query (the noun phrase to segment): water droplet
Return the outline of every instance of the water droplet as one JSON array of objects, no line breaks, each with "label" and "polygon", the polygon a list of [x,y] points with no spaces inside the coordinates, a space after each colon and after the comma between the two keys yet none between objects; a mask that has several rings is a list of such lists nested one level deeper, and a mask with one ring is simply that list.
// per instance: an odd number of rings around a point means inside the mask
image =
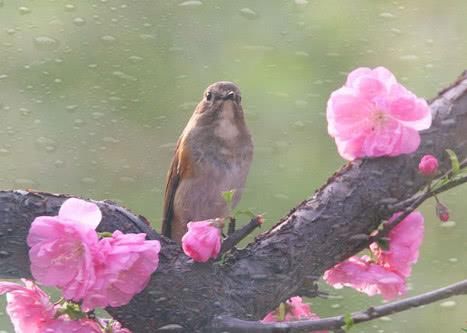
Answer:
[{"label": "water droplet", "polygon": [[258,18],[258,14],[256,12],[249,8],[244,8],[240,9],[240,14],[244,17],[248,19],[256,19]]},{"label": "water droplet", "polygon": [[456,226],[456,222],[454,221],[446,221],[448,222],[444,222],[440,224],[441,227],[446,228],[451,228]]},{"label": "water droplet", "polygon": [[102,36],[101,39],[103,41],[109,43],[113,43],[116,39],[116,38],[110,35],[104,35],[106,36]]},{"label": "water droplet", "polygon": [[419,59],[420,58],[416,55],[412,54],[407,54],[409,55],[403,55],[399,57],[400,60],[407,61],[415,61]]},{"label": "water droplet", "polygon": [[393,13],[386,12],[382,12],[384,13],[380,13],[379,16],[383,18],[395,18],[395,15],[391,14]]},{"label": "water droplet", "polygon": [[74,11],[76,9],[75,5],[71,4],[66,4],[64,7],[65,11]]},{"label": "water droplet", "polygon": [[117,77],[124,80],[135,81],[137,81],[137,78],[133,76],[132,76],[120,71],[114,71],[112,74]]},{"label": "water droplet", "polygon": [[64,161],[60,160],[56,160],[54,163],[54,164],[56,167],[60,167],[64,166]]},{"label": "water droplet", "polygon": [[51,50],[57,48],[59,44],[59,41],[53,38],[46,36],[40,36],[35,38],[34,39],[34,44],[37,49],[44,50]]},{"label": "water droplet", "polygon": [[8,78],[8,75],[6,74],[0,74],[0,80]]},{"label": "water droplet", "polygon": [[39,148],[43,149],[48,152],[52,152],[56,150],[56,143],[53,139],[45,137],[40,137],[36,139],[36,144]]},{"label": "water droplet", "polygon": [[131,56],[127,59],[130,60],[132,62],[136,63],[142,61],[143,59],[143,58],[138,56],[132,55],[134,56]]},{"label": "water droplet", "polygon": [[447,301],[440,303],[440,306],[444,308],[451,308],[456,306],[457,305],[456,301],[450,300],[448,301]]},{"label": "water droplet", "polygon": [[104,142],[111,143],[118,143],[121,141],[117,139],[112,137],[105,137],[102,139]]},{"label": "water droplet", "polygon": [[84,18],[79,17],[75,17],[73,20],[73,23],[77,26],[81,26],[85,25],[86,22]]},{"label": "water droplet", "polygon": [[82,183],[89,184],[95,184],[97,182],[96,179],[89,177],[83,177],[81,180]]},{"label": "water droplet", "polygon": [[71,112],[75,111],[78,107],[78,105],[74,105],[74,104],[72,105],[68,105],[64,108],[68,111]]},{"label": "water droplet", "polygon": [[179,4],[179,6],[185,7],[186,6],[201,6],[202,4],[202,2],[197,0],[188,0],[190,1],[185,1]]},{"label": "water droplet", "polygon": [[28,7],[22,6],[18,8],[20,14],[22,15],[29,14],[31,11]]},{"label": "water droplet", "polygon": [[295,0],[295,4],[300,5],[304,5],[308,4],[308,1],[306,0]]},{"label": "water droplet", "polygon": [[296,50],[295,55],[300,56],[307,57],[311,55],[307,52],[303,51],[297,51]]}]

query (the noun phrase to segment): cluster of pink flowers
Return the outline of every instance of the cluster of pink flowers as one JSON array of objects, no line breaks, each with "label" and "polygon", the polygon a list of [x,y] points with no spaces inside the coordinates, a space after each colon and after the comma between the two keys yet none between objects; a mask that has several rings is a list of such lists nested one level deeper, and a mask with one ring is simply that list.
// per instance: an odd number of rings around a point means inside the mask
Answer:
[{"label": "cluster of pink flowers", "polygon": [[344,159],[351,160],[364,157],[395,156],[414,152],[420,144],[420,137],[418,131],[431,127],[432,116],[426,101],[416,96],[399,83],[391,72],[382,66],[374,69],[366,68],[357,68],[348,75],[345,85],[332,93],[328,101],[327,110],[328,132],[335,140],[339,153]]},{"label": "cluster of pink flowers", "polygon": [[222,236],[221,232],[223,225],[223,219],[212,219],[210,220],[194,222],[189,222],[187,226],[188,230],[182,238],[182,247],[185,254],[197,262],[206,262],[211,258],[215,259],[218,255],[221,249]]},{"label": "cluster of pink flowers", "polygon": [[97,205],[81,200],[72,198],[65,201],[61,207],[58,216],[39,216],[32,223],[27,240],[30,249],[29,253],[32,275],[41,284],[60,288],[65,299],[80,302],[85,310],[108,306],[120,306],[128,303],[133,296],[143,290],[149,280],[151,274],[157,269],[160,246],[159,242],[155,240],[145,240],[145,234],[124,234],[116,230],[111,237],[100,239],[95,230],[102,217],[101,213]]},{"label": "cluster of pink flowers", "polygon": [[131,333],[129,330],[122,328],[118,322],[114,321],[104,325],[104,321],[97,321],[85,318],[77,320],[72,320],[65,314],[61,314],[57,311],[61,308],[51,303],[48,295],[32,282],[27,280],[22,280],[25,286],[10,282],[0,282],[0,295],[7,293],[7,311],[12,321],[16,333],[102,333],[105,328],[105,333]]},{"label": "cluster of pink flowers", "polygon": [[[311,310],[310,304],[303,303],[302,298],[298,296],[294,296],[287,300],[285,304],[286,306],[284,319],[280,318],[279,317],[278,309],[267,314],[262,320],[264,323],[284,321],[310,320],[317,320],[321,318]],[[327,333],[327,331],[316,331],[316,333]]]},{"label": "cluster of pink flowers", "polygon": [[[423,215],[417,211],[409,215],[390,231],[389,236],[389,250],[383,250],[378,244],[374,243],[370,245],[370,249],[375,259],[373,260],[367,256],[359,257],[354,256],[343,262],[338,264],[331,269],[325,272],[324,278],[327,283],[336,288],[341,288],[344,286],[350,287],[372,296],[376,294],[381,294],[385,300],[392,299],[406,292],[406,278],[410,276],[412,265],[417,261],[424,231],[424,222]],[[395,214],[390,221],[400,215]]]}]

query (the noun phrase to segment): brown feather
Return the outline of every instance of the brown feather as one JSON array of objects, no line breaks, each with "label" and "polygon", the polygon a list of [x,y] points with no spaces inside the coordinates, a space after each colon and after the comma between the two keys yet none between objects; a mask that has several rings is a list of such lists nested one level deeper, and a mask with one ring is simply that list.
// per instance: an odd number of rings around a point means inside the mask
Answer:
[{"label": "brown feather", "polygon": [[181,223],[178,219],[174,211],[174,202],[176,193],[180,183],[185,179],[193,176],[193,164],[190,160],[191,156],[188,149],[184,143],[183,135],[178,141],[167,177],[167,181],[164,198],[162,229],[162,234],[167,237],[173,238],[173,232],[176,227],[176,224]]}]

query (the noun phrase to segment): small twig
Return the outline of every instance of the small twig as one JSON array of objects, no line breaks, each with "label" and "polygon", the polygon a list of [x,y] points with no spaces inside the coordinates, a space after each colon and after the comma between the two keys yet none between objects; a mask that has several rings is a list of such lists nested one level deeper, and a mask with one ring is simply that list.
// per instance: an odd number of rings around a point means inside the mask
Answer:
[{"label": "small twig", "polygon": [[376,234],[368,238],[368,245],[382,238],[387,236],[392,229],[409,215],[416,209],[426,200],[431,197],[435,196],[467,182],[467,176],[463,176],[453,180],[448,183],[433,190],[429,190],[420,194],[416,194],[411,198],[397,205],[396,207],[407,207],[402,210],[400,215],[389,223],[390,222],[386,222],[381,230]]},{"label": "small twig", "polygon": [[229,217],[228,231],[227,232],[228,236],[230,236],[235,232],[236,226],[236,219],[233,217]]},{"label": "small twig", "polygon": [[[220,331],[224,330],[230,333],[267,333],[271,332],[280,333],[294,333],[307,332],[319,330],[338,330],[346,324],[343,314],[339,316],[331,317],[315,320],[306,320],[286,322],[268,323],[263,323],[259,321],[248,321],[230,317],[222,316],[217,317],[214,322],[214,327]],[[353,324],[369,321],[385,316],[400,312],[448,298],[455,295],[467,294],[467,279],[454,284],[432,291],[412,297],[359,311],[351,314]]]},{"label": "small twig", "polygon": [[223,240],[220,255],[230,250],[242,240],[246,237],[254,230],[262,224],[263,218],[261,215],[259,215],[249,221],[249,223],[245,225],[233,233],[229,235],[226,239]]}]

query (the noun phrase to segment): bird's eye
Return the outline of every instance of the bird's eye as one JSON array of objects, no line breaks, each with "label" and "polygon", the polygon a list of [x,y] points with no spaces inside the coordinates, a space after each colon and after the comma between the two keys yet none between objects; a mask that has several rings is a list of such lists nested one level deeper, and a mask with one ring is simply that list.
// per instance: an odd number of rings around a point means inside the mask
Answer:
[{"label": "bird's eye", "polygon": [[207,92],[205,96],[207,101],[210,101],[212,98],[212,93],[211,92]]}]

